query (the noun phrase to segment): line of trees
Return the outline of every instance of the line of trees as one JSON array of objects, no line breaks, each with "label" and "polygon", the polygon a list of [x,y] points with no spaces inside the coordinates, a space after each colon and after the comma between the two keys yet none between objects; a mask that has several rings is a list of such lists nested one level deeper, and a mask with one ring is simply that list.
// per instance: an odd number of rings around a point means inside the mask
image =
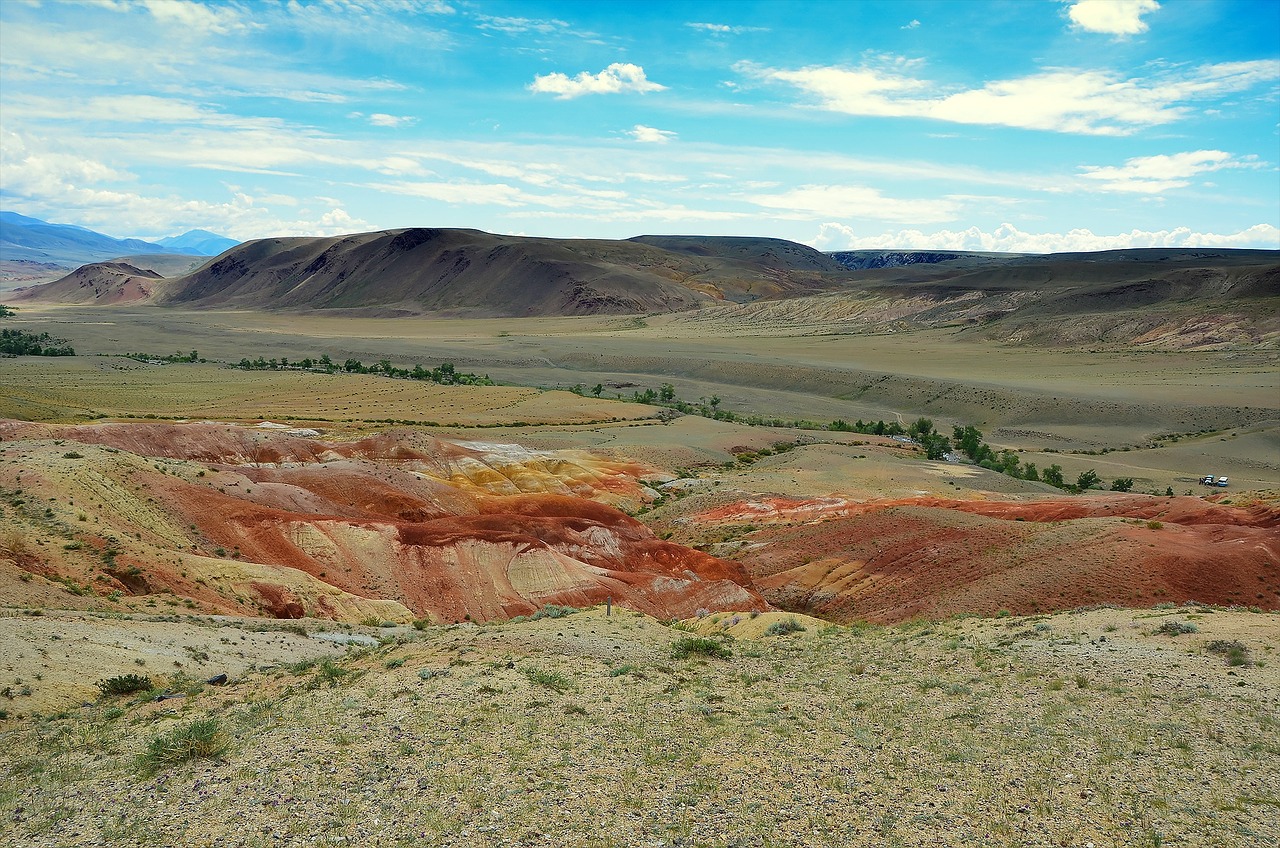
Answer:
[{"label": "line of trees", "polygon": [[871,435],[909,438],[922,446],[930,460],[943,460],[952,450],[951,440],[936,431],[931,419],[921,417],[904,428],[900,423],[880,420],[873,422],[865,422],[860,419],[851,424],[841,419],[834,420],[827,428],[833,431],[854,432]]},{"label": "line of trees", "polygon": [[[997,452],[983,441],[983,433],[973,426],[957,426],[953,428],[953,439],[956,449],[980,466],[1020,479],[1043,482],[1074,493],[1103,488],[1103,481],[1093,468],[1080,473],[1074,482],[1069,482],[1065,479],[1062,468],[1055,463],[1040,471],[1033,462],[1021,463],[1015,451],[1007,449]],[[1135,483],[1132,478],[1117,478],[1110,483],[1110,491],[1129,492]]]},{"label": "line of trees", "polygon": [[15,356],[74,356],[75,352],[72,346],[67,343],[65,339],[55,339],[47,333],[36,334],[14,329],[1,329],[0,334],[0,354]]},{"label": "line of trees", "polygon": [[199,358],[198,351],[194,349],[188,353],[177,352],[169,355],[158,355],[143,353],[130,353],[123,355],[127,358],[145,362],[188,363],[204,362],[205,360]]},{"label": "line of trees", "polygon": [[244,357],[234,366],[247,370],[282,370],[291,369],[316,370],[332,373],[338,372],[381,375],[398,378],[428,381],[444,385],[466,385],[487,386],[496,385],[489,376],[457,371],[452,363],[442,363],[438,368],[426,369],[416,363],[413,368],[398,368],[385,358],[368,366],[358,359],[350,358],[340,364],[336,362],[326,353],[314,359],[310,357],[292,362],[287,358],[265,358],[260,356],[253,360]]}]

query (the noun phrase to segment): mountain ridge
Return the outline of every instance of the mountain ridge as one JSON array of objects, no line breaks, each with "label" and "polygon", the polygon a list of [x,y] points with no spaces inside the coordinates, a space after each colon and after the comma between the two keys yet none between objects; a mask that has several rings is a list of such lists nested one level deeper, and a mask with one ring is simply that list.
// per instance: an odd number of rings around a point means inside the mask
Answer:
[{"label": "mountain ridge", "polygon": [[53,263],[74,267],[104,260],[113,260],[140,254],[215,255],[239,243],[205,230],[193,230],[178,236],[167,237],[153,242],[134,238],[116,238],[79,225],[53,223],[6,210],[0,212],[0,261]]}]

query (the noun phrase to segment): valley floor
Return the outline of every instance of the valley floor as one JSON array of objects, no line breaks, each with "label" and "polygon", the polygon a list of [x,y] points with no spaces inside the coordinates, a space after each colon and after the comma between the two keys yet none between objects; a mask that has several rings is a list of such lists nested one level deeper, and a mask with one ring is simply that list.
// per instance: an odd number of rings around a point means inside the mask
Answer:
[{"label": "valley floor", "polygon": [[[199,617],[95,622],[103,630],[149,628],[154,639],[207,644],[214,658],[186,671],[184,697],[163,702],[116,696],[5,727],[0,735],[0,818],[14,843],[29,846],[133,845],[750,846],[1271,846],[1280,838],[1280,664],[1277,614],[1187,606],[1143,611],[1106,608],[1027,618],[963,619],[885,627],[808,626],[801,632],[726,641],[731,657],[672,654],[689,632],[616,607],[503,625],[387,629],[376,647],[353,650],[335,662],[284,664],[269,659],[216,688],[191,679],[223,670],[215,650],[246,622]],[[136,759],[156,736],[202,718],[215,718],[228,746],[222,755],[147,771]],[[26,642],[5,641],[0,658],[15,670],[34,653],[75,649],[58,640],[79,614],[0,619],[1,630],[24,627]],[[706,632],[747,632],[787,614],[766,612],[767,620],[721,613],[684,626]],[[335,625],[308,620],[290,627],[292,639]]]}]

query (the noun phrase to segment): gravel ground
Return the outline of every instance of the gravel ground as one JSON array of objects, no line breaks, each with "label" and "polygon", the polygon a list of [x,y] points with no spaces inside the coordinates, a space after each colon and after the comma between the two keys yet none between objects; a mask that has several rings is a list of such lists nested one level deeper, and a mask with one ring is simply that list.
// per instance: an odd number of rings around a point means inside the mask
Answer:
[{"label": "gravel ground", "polygon": [[[0,828],[19,846],[155,845],[230,846],[970,846],[1274,846],[1280,839],[1280,619],[1278,615],[1197,608],[1141,611],[1106,609],[1031,618],[965,619],[887,627],[828,628],[808,622],[801,633],[731,640],[729,658],[673,656],[672,645],[691,634],[621,609],[495,626],[458,626],[406,633],[333,662],[242,672],[225,687],[195,686],[178,701],[103,699],[53,715],[7,721],[0,736]],[[137,757],[156,736],[208,716],[216,719],[229,746],[219,759],[194,759],[153,772],[138,767]]]}]

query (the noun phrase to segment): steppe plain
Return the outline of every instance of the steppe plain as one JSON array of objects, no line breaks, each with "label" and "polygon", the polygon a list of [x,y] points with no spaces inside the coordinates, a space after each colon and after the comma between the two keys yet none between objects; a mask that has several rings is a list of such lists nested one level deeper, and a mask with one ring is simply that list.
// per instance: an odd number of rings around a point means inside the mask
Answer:
[{"label": "steppe plain", "polygon": [[[1280,355],[1272,345],[1186,347],[1122,344],[1044,346],[993,341],[968,327],[851,329],[841,321],[780,326],[704,314],[518,319],[305,317],[257,312],[26,304],[9,322],[70,340],[80,357],[0,359],[0,417],[60,427],[1,444],[4,531],[0,672],[10,677],[0,780],[0,821],[20,844],[345,845],[1275,845],[1280,829],[1277,506],[1280,490]],[[514,623],[460,608],[425,616],[346,587],[337,621],[256,618],[240,593],[251,565],[213,556],[214,528],[166,544],[108,509],[101,492],[119,491],[111,421],[175,431],[203,420],[250,430],[264,421],[320,431],[327,446],[384,438],[391,451],[361,454],[367,481],[395,470],[395,448],[430,438],[484,452],[509,442],[539,454],[542,493],[589,471],[585,497],[626,510],[649,532],[744,567],[772,605],[789,607],[805,630],[778,636],[763,630],[792,614],[739,607],[668,620],[615,606]],[[923,414],[941,426],[970,423],[1026,461],[1135,480],[1134,492],[1076,495],[959,463],[932,462],[894,439],[784,425],[858,418],[909,421]],[[98,595],[88,563],[58,535],[61,527],[115,530],[128,557],[174,557],[173,574],[223,563],[226,600],[200,589]],[[489,374],[499,387],[439,386],[367,375],[233,370],[216,363],[147,365],[119,355],[191,351],[210,361],[327,355]],[[128,474],[160,473],[165,483],[138,486],[137,505],[232,472],[227,460],[192,457],[179,445],[135,460]],[[223,753],[151,772],[136,763],[153,738],[207,716],[219,719]],[[667,382],[683,400],[718,397],[720,408],[777,420],[773,427],[677,416],[624,398]],[[1212,588],[1199,572],[1214,547],[1250,559],[1249,584]],[[144,673],[172,699],[97,696],[99,678]],[[687,630],[729,636],[730,658],[671,655]],[[949,562],[973,580],[939,601],[920,563]],[[802,592],[807,581],[871,586],[845,607]],[[243,479],[283,487],[289,463],[277,459],[242,466]],[[1215,494],[1196,485],[1203,474],[1231,476],[1232,488]],[[1146,568],[1150,581],[1082,582]],[[154,515],[174,535],[186,525],[159,503]],[[237,511],[279,511],[280,501],[240,501]],[[315,636],[366,637],[354,650]],[[200,683],[224,671],[228,686]],[[77,452],[80,471],[58,465]]]}]

